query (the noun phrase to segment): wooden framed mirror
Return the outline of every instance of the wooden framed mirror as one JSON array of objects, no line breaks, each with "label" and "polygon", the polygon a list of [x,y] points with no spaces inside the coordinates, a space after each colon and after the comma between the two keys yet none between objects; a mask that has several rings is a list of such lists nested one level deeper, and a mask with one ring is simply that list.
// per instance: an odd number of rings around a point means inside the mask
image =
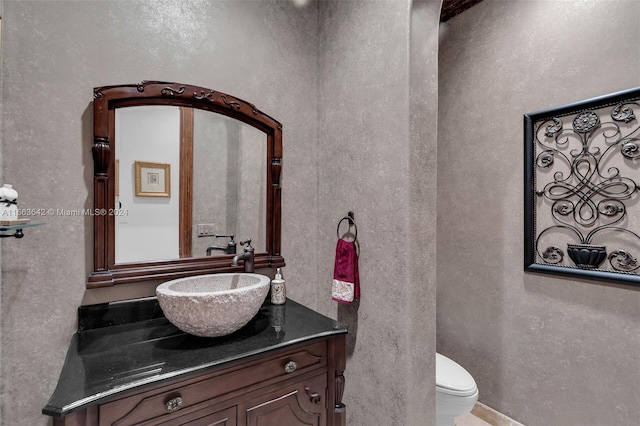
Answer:
[{"label": "wooden framed mirror", "polygon": [[[138,84],[94,87],[94,139],[92,148],[94,165],[94,269],[89,276],[86,287],[93,288],[151,280],[164,280],[209,273],[241,271],[243,266],[230,266],[234,255],[224,248],[250,238],[255,251],[255,268],[283,267],[285,263],[280,251],[281,233],[281,205],[282,125],[276,120],[261,112],[252,104],[233,96],[207,88],[174,82],[144,81]],[[238,243],[237,252],[241,255],[242,249]]]}]

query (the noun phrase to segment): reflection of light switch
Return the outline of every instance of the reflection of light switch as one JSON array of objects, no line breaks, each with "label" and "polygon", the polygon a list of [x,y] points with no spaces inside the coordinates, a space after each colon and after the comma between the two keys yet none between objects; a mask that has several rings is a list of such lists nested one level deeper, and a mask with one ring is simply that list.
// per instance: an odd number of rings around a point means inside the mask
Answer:
[{"label": "reflection of light switch", "polygon": [[198,237],[212,236],[214,235],[214,231],[215,225],[213,224],[198,224],[197,227]]}]

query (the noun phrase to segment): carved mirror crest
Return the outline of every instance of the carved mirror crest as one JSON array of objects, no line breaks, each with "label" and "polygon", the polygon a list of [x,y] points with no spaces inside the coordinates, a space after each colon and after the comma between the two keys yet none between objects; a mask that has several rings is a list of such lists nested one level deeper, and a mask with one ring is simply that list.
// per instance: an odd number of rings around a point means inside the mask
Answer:
[{"label": "carved mirror crest", "polygon": [[239,241],[250,239],[255,250],[255,268],[284,267],[284,260],[280,254],[282,127],[279,122],[258,110],[254,105],[233,96],[206,88],[179,83],[144,81],[137,84],[98,87],[94,89],[94,212],[94,269],[87,281],[88,288],[150,280],[163,280],[208,273],[240,271],[242,267],[230,265],[234,254],[243,252]]},{"label": "carved mirror crest", "polygon": [[629,90],[525,115],[525,270],[567,275],[640,285],[640,123],[640,87]]}]

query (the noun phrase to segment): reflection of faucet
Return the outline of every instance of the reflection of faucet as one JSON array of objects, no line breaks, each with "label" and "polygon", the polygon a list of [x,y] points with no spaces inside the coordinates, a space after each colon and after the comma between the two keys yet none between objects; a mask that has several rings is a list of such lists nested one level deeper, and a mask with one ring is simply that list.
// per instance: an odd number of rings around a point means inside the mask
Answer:
[{"label": "reflection of faucet", "polygon": [[240,245],[247,245],[244,249],[244,253],[241,255],[236,255],[232,260],[231,266],[237,266],[239,260],[243,260],[244,272],[247,273],[254,273],[254,249],[251,245],[251,239],[240,243]]},{"label": "reflection of faucet", "polygon": [[234,235],[214,235],[215,238],[230,237],[230,241],[227,243],[226,247],[215,246],[211,246],[207,247],[206,252],[206,256],[211,256],[212,250],[218,250],[223,251],[227,254],[236,254],[236,243],[234,240]]}]

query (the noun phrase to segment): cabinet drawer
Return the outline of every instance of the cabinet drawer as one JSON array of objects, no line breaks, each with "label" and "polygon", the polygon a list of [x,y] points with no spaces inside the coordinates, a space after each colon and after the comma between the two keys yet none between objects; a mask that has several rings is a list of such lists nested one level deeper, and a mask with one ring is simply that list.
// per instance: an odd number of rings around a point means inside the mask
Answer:
[{"label": "cabinet drawer", "polygon": [[312,344],[280,352],[230,367],[221,367],[215,371],[203,374],[199,377],[169,384],[141,393],[103,404],[99,408],[100,426],[113,425],[121,426],[135,424],[162,416],[171,417],[181,415],[188,411],[197,409],[196,404],[210,400],[215,403],[234,397],[241,391],[245,392],[262,387],[326,366],[327,362],[327,344],[325,340]]},{"label": "cabinet drawer", "polygon": [[237,426],[237,407],[234,406],[222,409],[216,406],[209,406],[204,408],[196,410],[188,410],[191,412],[180,413],[179,417],[169,416],[172,418],[157,418],[140,424],[140,426],[182,426],[186,425],[193,426]]}]

